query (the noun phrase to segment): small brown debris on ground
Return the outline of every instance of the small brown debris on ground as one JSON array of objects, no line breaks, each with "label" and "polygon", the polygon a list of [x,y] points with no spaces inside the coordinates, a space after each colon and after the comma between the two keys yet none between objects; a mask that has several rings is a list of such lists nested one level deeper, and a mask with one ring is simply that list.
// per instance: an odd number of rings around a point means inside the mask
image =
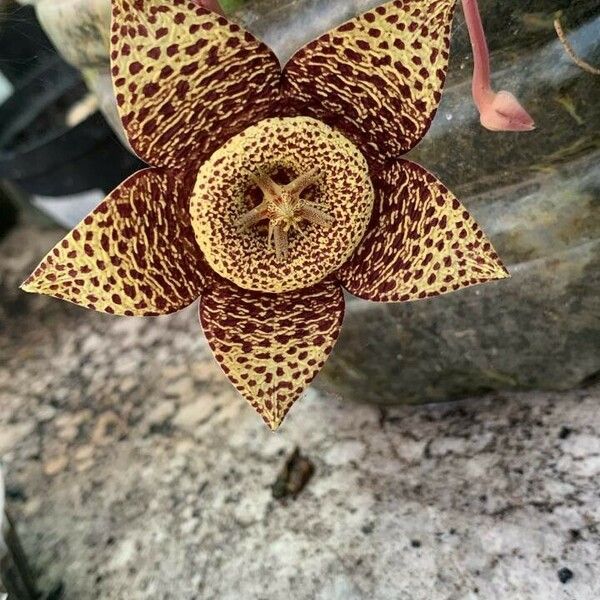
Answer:
[{"label": "small brown debris on ground", "polygon": [[289,497],[296,498],[298,494],[302,491],[314,474],[315,468],[312,462],[306,457],[301,454],[300,449],[297,447],[288,459],[278,477],[272,487],[272,491],[274,499],[283,499]]}]

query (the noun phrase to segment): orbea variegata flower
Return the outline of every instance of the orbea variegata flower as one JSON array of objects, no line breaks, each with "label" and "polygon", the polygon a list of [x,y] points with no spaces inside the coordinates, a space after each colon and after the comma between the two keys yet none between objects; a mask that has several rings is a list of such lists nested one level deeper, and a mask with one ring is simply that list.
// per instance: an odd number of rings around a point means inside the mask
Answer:
[{"label": "orbea variegata flower", "polygon": [[415,146],[427,131],[439,103],[448,61],[449,35],[455,0],[396,0],[357,17],[302,48],[283,69],[267,47],[237,25],[187,0],[113,0],[112,62],[119,109],[132,147],[151,167],[128,178],[50,252],[22,287],[111,314],[143,316],[173,313],[200,298],[200,317],[208,342],[228,378],[274,430],[328,358],[339,333],[344,311],[343,288],[363,299],[380,302],[399,302],[427,298],[508,275],[484,234],[457,199],[426,169],[399,157]]}]

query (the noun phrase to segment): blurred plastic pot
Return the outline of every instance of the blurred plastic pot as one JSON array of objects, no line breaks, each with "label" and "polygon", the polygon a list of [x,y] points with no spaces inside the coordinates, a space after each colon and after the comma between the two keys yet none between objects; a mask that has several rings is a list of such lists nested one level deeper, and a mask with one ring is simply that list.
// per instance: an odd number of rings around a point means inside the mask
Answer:
[{"label": "blurred plastic pot", "polygon": [[12,96],[0,106],[0,177],[15,182],[28,193],[46,196],[63,196],[94,189],[109,191],[123,179],[143,165],[120,144],[96,107],[77,71],[64,63],[58,56],[42,65],[16,88]]}]

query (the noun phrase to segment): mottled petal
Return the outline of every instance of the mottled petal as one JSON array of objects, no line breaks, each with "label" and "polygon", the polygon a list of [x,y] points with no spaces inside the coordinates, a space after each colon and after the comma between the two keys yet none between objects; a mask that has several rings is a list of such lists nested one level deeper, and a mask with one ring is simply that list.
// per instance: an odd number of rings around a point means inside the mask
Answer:
[{"label": "mottled petal", "polygon": [[98,311],[113,314],[143,316],[172,313],[185,307],[197,299],[203,287],[206,269],[202,255],[196,243],[189,217],[189,197],[195,178],[176,172],[148,168],[133,175],[116,189],[48,254],[22,287],[25,291],[50,295]]},{"label": "mottled petal", "polygon": [[203,295],[200,308],[201,322],[215,357],[232,383],[259,413],[271,429],[277,429],[291,407],[322,367],[330,353],[338,336],[344,314],[344,301],[341,287],[336,282],[326,281],[307,289],[280,294],[270,294],[243,290],[226,280]]},{"label": "mottled petal", "polygon": [[227,139],[269,115],[279,94],[280,68],[276,57],[267,47],[237,25],[205,8],[183,0],[113,0],[112,53],[113,76],[119,109],[131,145],[141,158],[153,165],[181,167],[185,164],[204,160]]},{"label": "mottled petal", "polygon": [[379,214],[375,215],[370,229],[352,258],[338,273],[341,282],[352,293],[364,299],[385,302],[407,301],[434,296],[469,286],[507,277],[508,273],[481,229],[457,199],[431,174],[417,164],[399,160],[385,171],[379,184]]},{"label": "mottled petal", "polygon": [[329,32],[301,49],[286,66],[284,72],[284,92],[298,113],[316,117],[343,130],[375,162],[407,153],[424,136],[438,107],[448,64],[450,32],[455,0],[397,0],[373,9]]}]

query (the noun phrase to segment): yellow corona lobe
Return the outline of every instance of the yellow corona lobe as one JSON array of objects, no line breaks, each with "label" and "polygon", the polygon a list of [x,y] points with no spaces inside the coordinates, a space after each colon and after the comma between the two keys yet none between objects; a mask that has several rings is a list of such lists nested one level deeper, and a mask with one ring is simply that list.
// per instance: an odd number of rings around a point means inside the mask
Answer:
[{"label": "yellow corona lobe", "polygon": [[355,145],[337,131],[310,117],[267,119],[241,133],[223,146],[200,169],[190,204],[192,223],[199,244],[209,265],[218,273],[244,289],[275,293],[291,291],[315,285],[346,262],[363,237],[372,212],[374,193],[366,161]]}]

